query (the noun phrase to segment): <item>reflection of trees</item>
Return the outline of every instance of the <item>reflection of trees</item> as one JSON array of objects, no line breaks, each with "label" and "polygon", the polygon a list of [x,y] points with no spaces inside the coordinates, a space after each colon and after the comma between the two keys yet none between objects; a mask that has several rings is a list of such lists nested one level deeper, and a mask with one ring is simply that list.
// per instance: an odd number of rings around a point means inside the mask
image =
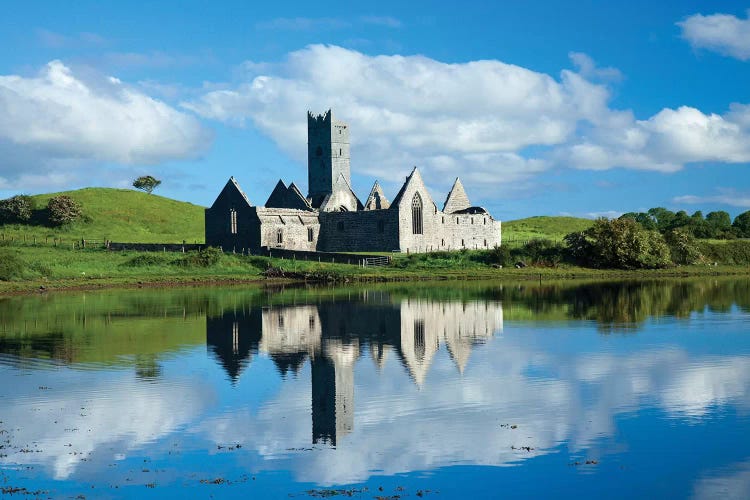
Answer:
[{"label": "reflection of trees", "polygon": [[522,304],[529,313],[524,319],[538,318],[553,319],[574,319],[595,321],[603,330],[625,330],[636,329],[649,318],[667,315],[686,319],[691,313],[704,311],[727,312],[734,306],[744,311],[750,311],[750,280],[739,280],[663,280],[642,282],[632,281],[591,283],[583,285],[567,284],[555,284],[540,286],[507,286],[493,291],[490,295],[506,303],[506,317],[514,318],[514,305]]}]

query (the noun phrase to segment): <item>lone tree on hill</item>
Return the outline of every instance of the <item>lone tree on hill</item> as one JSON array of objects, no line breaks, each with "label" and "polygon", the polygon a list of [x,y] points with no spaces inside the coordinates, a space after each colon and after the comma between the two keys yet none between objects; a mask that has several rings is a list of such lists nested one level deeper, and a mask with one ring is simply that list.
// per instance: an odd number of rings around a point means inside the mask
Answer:
[{"label": "lone tree on hill", "polygon": [[47,206],[49,215],[49,221],[52,225],[59,226],[70,223],[80,218],[82,214],[82,210],[79,204],[69,196],[64,195],[60,195],[50,199]]},{"label": "lone tree on hill", "polygon": [[143,190],[149,194],[162,183],[157,179],[152,176],[148,175],[149,176],[141,176],[134,180],[133,185],[136,189]]}]

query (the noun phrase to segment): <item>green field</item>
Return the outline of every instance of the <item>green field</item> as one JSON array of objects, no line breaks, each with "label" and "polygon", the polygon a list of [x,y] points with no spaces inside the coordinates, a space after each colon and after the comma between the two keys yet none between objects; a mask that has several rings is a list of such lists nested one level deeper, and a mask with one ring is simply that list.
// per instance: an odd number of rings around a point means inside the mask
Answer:
[{"label": "green field", "polygon": [[[68,241],[85,239],[99,241],[107,240],[122,242],[159,243],[202,243],[204,239],[204,207],[155,195],[127,189],[99,188],[86,188],[80,190],[31,196],[37,208],[30,224],[10,224],[0,225],[0,241],[10,239],[23,242],[51,243],[54,238]],[[43,224],[43,213],[49,199],[58,195],[68,195],[82,206],[83,218],[75,223],[58,228],[49,227]]]},{"label": "green field", "polygon": [[520,242],[523,243],[533,239],[546,239],[558,241],[562,240],[564,236],[570,233],[586,230],[593,224],[594,220],[581,218],[561,216],[536,216],[527,218],[504,222],[502,226],[502,235],[503,243],[511,244]]}]

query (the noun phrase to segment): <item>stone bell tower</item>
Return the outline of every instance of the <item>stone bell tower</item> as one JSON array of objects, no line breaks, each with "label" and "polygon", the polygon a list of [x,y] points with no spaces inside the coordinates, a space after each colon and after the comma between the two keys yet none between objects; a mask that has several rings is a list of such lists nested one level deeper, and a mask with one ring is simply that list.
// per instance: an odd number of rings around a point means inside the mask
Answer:
[{"label": "stone bell tower", "polygon": [[350,176],[350,159],[349,126],[345,123],[334,119],[330,109],[322,115],[314,115],[308,110],[308,181],[309,191],[308,196],[314,208],[319,208],[326,196],[333,193],[340,174],[349,186],[351,185]]}]

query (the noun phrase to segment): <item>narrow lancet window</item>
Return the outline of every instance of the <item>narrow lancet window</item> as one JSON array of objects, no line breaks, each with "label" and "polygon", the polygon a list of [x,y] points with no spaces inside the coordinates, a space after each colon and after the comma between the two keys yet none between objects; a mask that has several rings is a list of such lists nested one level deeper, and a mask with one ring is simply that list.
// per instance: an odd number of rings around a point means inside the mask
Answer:
[{"label": "narrow lancet window", "polygon": [[230,209],[230,233],[233,234],[237,234],[237,213],[235,209]]},{"label": "narrow lancet window", "polygon": [[416,192],[412,201],[412,218],[413,234],[423,234],[423,213],[422,208],[423,208],[421,196]]}]

